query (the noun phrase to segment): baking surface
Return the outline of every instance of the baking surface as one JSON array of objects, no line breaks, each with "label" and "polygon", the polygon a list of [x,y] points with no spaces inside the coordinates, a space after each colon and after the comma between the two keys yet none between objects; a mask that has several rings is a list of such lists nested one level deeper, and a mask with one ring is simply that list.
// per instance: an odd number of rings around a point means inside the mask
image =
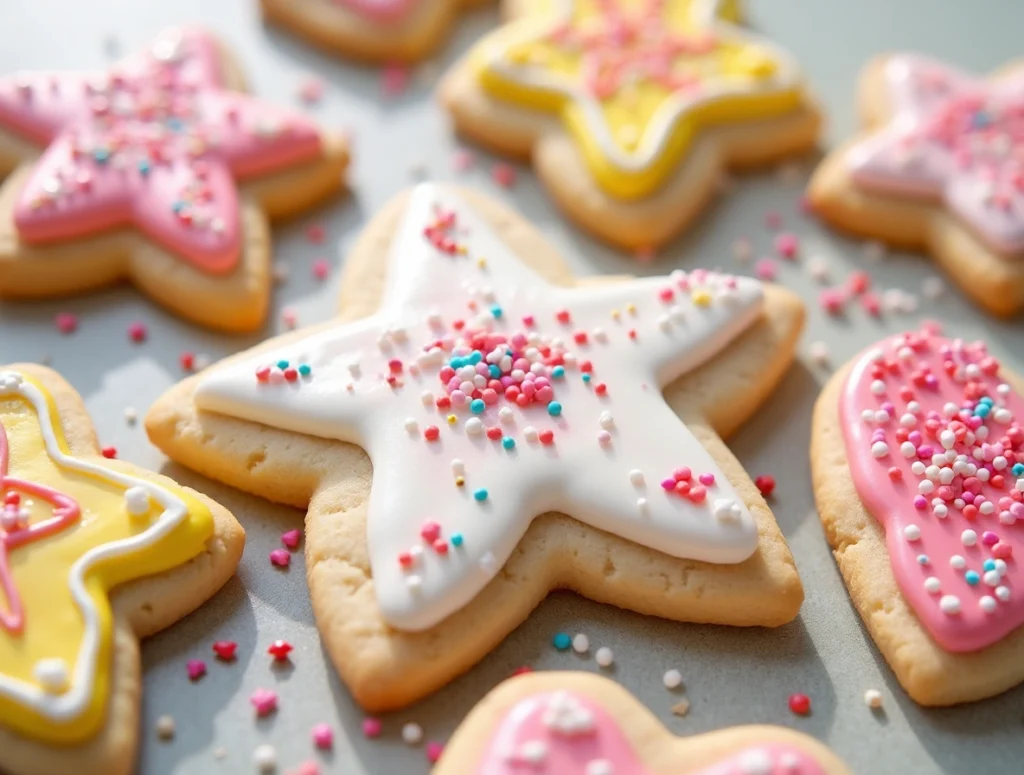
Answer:
[{"label": "baking surface", "polygon": [[[423,725],[426,739],[443,741],[487,690],[518,667],[599,670],[592,656],[598,646],[611,646],[616,657],[610,674],[638,696],[676,733],[687,735],[749,722],[779,723],[812,734],[832,746],[857,773],[1017,772],[1024,757],[1024,686],[990,701],[948,710],[921,710],[903,694],[860,624],[826,544],[813,505],[807,456],[812,403],[828,371],[806,357],[810,342],[826,342],[832,363],[841,363],[881,335],[916,326],[921,319],[941,319],[951,334],[988,340],[995,354],[1024,373],[1024,319],[1003,324],[981,314],[950,287],[936,303],[920,298],[923,280],[937,275],[928,259],[903,253],[872,260],[862,244],[836,236],[797,212],[808,161],[797,178],[774,171],[740,178],[687,236],[670,246],[652,266],[642,266],[595,243],[560,219],[526,167],[511,190],[500,189],[489,179],[493,158],[477,153],[476,168],[457,174],[450,160],[457,145],[431,96],[431,84],[444,66],[498,19],[494,9],[468,14],[438,61],[418,69],[406,94],[382,97],[380,72],[334,60],[259,22],[254,0],[4,0],[0,16],[0,70],[98,67],[139,47],[167,23],[202,22],[221,34],[234,47],[257,95],[292,105],[311,73],[325,80],[325,98],[309,112],[324,123],[352,129],[356,142],[351,194],[275,232],[275,256],[291,276],[275,293],[275,317],[259,336],[234,338],[209,334],[172,318],[127,287],[60,302],[0,305],[0,362],[47,359],[84,395],[104,444],[115,445],[122,457],[163,471],[228,505],[248,530],[248,545],[236,579],[201,610],[143,646],[145,675],[140,773],[253,773],[252,750],[265,743],[276,747],[281,772],[311,758],[329,773],[388,775],[428,772],[424,746],[403,744],[400,730],[407,721]],[[731,252],[734,239],[749,236],[757,257],[771,254],[773,234],[764,225],[766,211],[777,211],[802,243],[798,262],[779,261],[779,281],[803,294],[810,312],[803,353],[762,413],[729,442],[752,476],[770,473],[780,482],[772,506],[797,561],[808,596],[797,621],[773,631],[685,625],[625,613],[562,593],[552,595],[496,652],[454,684],[408,710],[385,717],[383,736],[371,742],[360,733],[362,717],[321,651],[308,600],[301,551],[286,572],[272,568],[267,557],[282,532],[301,525],[302,513],[254,499],[167,463],[124,416],[129,406],[139,413],[181,376],[179,356],[185,350],[218,358],[281,330],[281,309],[290,307],[303,325],[327,319],[334,309],[344,254],[369,216],[418,175],[473,184],[510,202],[542,228],[580,274],[637,272],[647,274],[704,266],[751,273]],[[1019,55],[1024,5],[1015,0],[936,4],[931,0],[796,3],[785,0],[752,0],[753,26],[797,55],[829,114],[828,143],[847,137],[855,127],[853,94],[858,67],[874,53],[915,48],[983,73]],[[816,304],[820,287],[807,269],[815,257],[826,264],[836,285],[855,269],[868,269],[878,290],[899,288],[921,299],[921,312],[871,318],[853,303],[844,317],[829,317]],[[281,697],[276,715],[257,721],[247,698],[258,687],[275,688]],[[550,639],[557,631],[589,635],[590,655],[555,652]],[[335,749],[329,757],[314,752],[308,731],[322,721],[335,728]],[[274,667],[265,650],[278,637],[295,645],[290,667]],[[239,659],[230,665],[214,660],[209,644],[222,638],[239,641]],[[814,712],[804,719],[788,712],[787,697],[796,691],[811,696]],[[79,332],[66,338],[57,332],[53,317],[64,310],[79,315]],[[175,718],[177,734],[171,743],[156,740],[155,720],[166,713]],[[210,673],[195,685],[188,681],[184,663],[193,657],[207,660]],[[664,689],[661,674],[672,667],[683,672],[685,692]],[[130,344],[126,330],[136,320],[147,324],[150,336],[144,344]],[[872,687],[883,692],[884,712],[871,712],[862,697]],[[326,244],[314,245],[305,238],[306,225],[324,225]],[[319,257],[331,262],[327,281],[315,281],[311,265]],[[685,719],[669,713],[683,695],[692,703]]]}]

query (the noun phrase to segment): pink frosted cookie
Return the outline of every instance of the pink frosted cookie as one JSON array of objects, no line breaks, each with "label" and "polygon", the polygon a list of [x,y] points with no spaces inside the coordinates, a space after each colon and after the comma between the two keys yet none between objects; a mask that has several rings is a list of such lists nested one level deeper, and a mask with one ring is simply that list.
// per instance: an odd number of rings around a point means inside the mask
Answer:
[{"label": "pink frosted cookie", "polygon": [[324,49],[349,57],[376,62],[412,63],[431,55],[443,41],[463,8],[483,4],[484,0],[259,0],[265,18],[287,28]]},{"label": "pink frosted cookie", "polygon": [[267,308],[270,284],[270,241],[266,217],[284,217],[306,208],[340,189],[348,155],[344,140],[323,132],[302,115],[262,103],[240,91],[244,83],[234,60],[211,34],[195,28],[165,30],[148,49],[99,72],[26,72],[0,78],[0,175],[10,173],[0,190],[0,297],[43,298],[75,293],[127,279],[182,317],[223,330],[251,330],[261,324]]},{"label": "pink frosted cookie", "polygon": [[1024,69],[1017,63],[984,80],[918,54],[899,54],[880,58],[868,64],[861,79],[859,101],[867,132],[826,157],[810,182],[809,197],[815,209],[829,222],[856,233],[904,247],[925,249],[976,302],[995,314],[1010,315],[1024,308]]},{"label": "pink frosted cookie", "polygon": [[848,775],[849,771],[829,749],[808,736],[779,727],[761,726],[738,727],[683,739],[670,734],[652,714],[618,684],[606,678],[580,672],[542,672],[509,679],[490,692],[459,726],[432,775],[655,775]]},{"label": "pink frosted cookie", "polygon": [[1021,378],[1003,368],[982,343],[944,338],[930,329],[892,337],[863,353],[836,374],[822,393],[815,409],[812,454],[815,491],[823,524],[850,592],[873,638],[909,694],[924,705],[946,705],[989,697],[1024,681],[1024,597],[1020,585],[1020,556],[1024,551],[1024,404]]},{"label": "pink frosted cookie", "polygon": [[426,184],[394,200],[369,226],[346,264],[341,320],[273,339],[179,385],[157,401],[146,421],[151,439],[173,458],[237,487],[308,510],[306,529],[309,585],[324,644],[357,700],[370,710],[400,707],[422,697],[471,667],[526,618],[551,588],[565,588],[622,607],[684,621],[776,626],[792,620],[802,600],[802,589],[785,541],[757,489],[718,436],[735,430],[764,401],[790,362],[802,322],[802,305],[789,291],[703,270],[635,280],[577,282],[550,246],[518,215],[471,193]]}]

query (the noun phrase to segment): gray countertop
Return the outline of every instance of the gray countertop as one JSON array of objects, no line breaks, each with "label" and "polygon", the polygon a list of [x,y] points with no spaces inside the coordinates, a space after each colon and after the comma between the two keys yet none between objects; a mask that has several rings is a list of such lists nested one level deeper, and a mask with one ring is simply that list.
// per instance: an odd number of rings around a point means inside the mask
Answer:
[{"label": "gray countertop", "polygon": [[[808,301],[809,321],[803,344],[825,342],[836,365],[884,334],[936,317],[961,336],[987,338],[996,353],[1024,373],[1024,321],[1002,324],[981,314],[953,289],[917,314],[888,314],[876,321],[853,307],[845,318],[830,318],[816,305],[818,287],[807,270],[814,257],[826,264],[837,282],[855,268],[868,267],[878,288],[898,288],[918,295],[934,266],[919,255],[896,254],[872,262],[862,245],[837,236],[797,214],[806,168],[796,181],[773,172],[744,177],[651,267],[640,266],[585,237],[558,216],[528,169],[508,192],[490,182],[488,156],[467,173],[455,173],[449,160],[456,145],[431,97],[431,83],[444,66],[497,20],[493,8],[467,15],[438,62],[421,68],[407,94],[382,99],[379,72],[327,58],[286,35],[261,26],[254,0],[0,0],[0,70],[96,66],[143,45],[164,24],[201,21],[233,44],[258,95],[295,105],[297,89],[312,72],[326,81],[325,99],[310,111],[324,123],[351,128],[356,141],[351,195],[275,232],[276,258],[290,269],[290,280],[275,291],[275,317],[262,335],[241,338],[213,335],[176,320],[127,287],[54,303],[0,305],[0,362],[49,359],[85,397],[104,443],[116,445],[123,457],[164,471],[226,503],[248,529],[248,546],[236,577],[205,608],[144,645],[145,684],[140,771],[148,774],[253,772],[252,751],[261,743],[276,746],[282,771],[308,758],[318,758],[325,772],[393,775],[428,771],[423,746],[405,746],[399,733],[406,720],[421,723],[429,740],[444,740],[484,692],[520,665],[597,671],[594,659],[552,649],[553,632],[587,633],[593,648],[607,644],[617,655],[613,674],[680,735],[751,722],[781,723],[814,735],[832,746],[859,773],[1019,773],[1024,754],[1024,686],[987,702],[946,710],[921,710],[903,694],[860,624],[825,542],[812,499],[807,452],[812,402],[827,372],[807,358],[795,364],[763,412],[730,441],[751,475],[771,473],[779,482],[773,509],[795,556],[808,595],[798,620],[774,631],[683,625],[644,617],[555,593],[483,663],[427,701],[385,718],[383,737],[369,742],[360,732],[361,716],[322,652],[309,605],[301,552],[287,573],[272,569],[266,556],[284,530],[302,525],[302,514],[242,494],[166,463],[124,416],[129,405],[143,414],[150,402],[181,377],[178,356],[186,350],[220,358],[281,329],[280,310],[289,305],[304,324],[325,320],[334,310],[343,256],[364,222],[419,172],[476,185],[513,203],[548,234],[579,273],[664,273],[675,267],[717,266],[750,272],[731,255],[732,240],[747,235],[761,256],[772,248],[764,213],[777,210],[802,241],[802,260],[781,266],[780,279]],[[1017,0],[958,3],[923,0],[839,2],[754,1],[753,26],[795,53],[829,113],[829,144],[854,130],[853,92],[858,67],[876,52],[907,48],[925,51],[982,72],[1019,55],[1024,5]],[[692,709],[684,719],[669,714],[679,695],[664,690],[660,676],[670,666],[681,670]],[[247,697],[260,686],[277,688],[281,705],[275,716],[256,723]],[[334,726],[337,746],[329,759],[314,754],[308,731],[319,721]],[[264,649],[277,637],[294,643],[293,668],[273,670]],[[226,666],[211,659],[210,643],[231,638],[240,643],[238,662]],[[80,315],[80,330],[69,338],[57,334],[53,316],[66,309]],[[208,676],[194,685],[186,679],[185,661],[198,656],[210,662]],[[800,719],[785,704],[794,691],[813,699],[813,715]],[[164,713],[178,722],[174,741],[158,742],[153,726]],[[150,326],[149,341],[130,344],[125,329],[136,319]],[[311,246],[302,231],[311,222],[326,226],[328,243]],[[885,712],[875,715],[863,704],[864,691],[881,690]],[[315,281],[310,266],[321,256],[333,265],[327,282]]]}]

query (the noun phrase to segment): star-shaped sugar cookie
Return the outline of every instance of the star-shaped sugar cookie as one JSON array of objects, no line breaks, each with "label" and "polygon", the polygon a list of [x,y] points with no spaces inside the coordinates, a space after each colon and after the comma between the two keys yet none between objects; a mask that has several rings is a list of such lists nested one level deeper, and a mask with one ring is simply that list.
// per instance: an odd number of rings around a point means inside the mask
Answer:
[{"label": "star-shaped sugar cookie", "polygon": [[821,119],[793,59],[786,52],[736,26],[736,4],[720,0],[515,0],[506,6],[509,23],[483,38],[446,76],[439,91],[458,131],[495,150],[530,160],[559,206],[578,223],[608,241],[629,249],[658,247],[690,223],[718,187],[724,170],[770,163],[814,146]]},{"label": "star-shaped sugar cookie", "polygon": [[379,63],[414,63],[431,55],[447,37],[450,29],[463,10],[484,4],[487,0],[259,0],[264,18],[289,29],[305,39],[328,51],[348,57]]},{"label": "star-shaped sugar cookie", "polygon": [[577,284],[555,255],[521,218],[485,200],[426,184],[395,201],[371,224],[348,264],[342,320],[266,342],[181,384],[159,400],[146,420],[151,439],[172,457],[248,491],[308,509],[307,529],[308,575],[318,621],[329,651],[357,699],[368,709],[398,707],[419,698],[474,664],[529,613],[551,588],[566,587],[618,606],[688,621],[778,626],[795,616],[803,594],[779,528],[752,484],[715,433],[731,431],[752,413],[789,364],[802,320],[802,307],[790,293],[749,280],[701,270],[642,280]]},{"label": "star-shaped sugar cookie", "polygon": [[213,595],[233,574],[244,545],[244,532],[227,510],[207,498],[129,464],[103,458],[81,399],[56,373],[37,365],[0,366],[0,735],[4,771],[16,775],[75,772],[92,775],[127,775],[134,767],[140,687],[137,640],[173,624]]},{"label": "star-shaped sugar cookie", "polygon": [[848,775],[849,770],[829,749],[809,736],[779,727],[765,726],[736,727],[682,739],[668,732],[660,721],[623,687],[609,679],[581,672],[539,672],[508,679],[490,692],[471,712],[454,733],[435,771],[435,775],[520,775],[523,771],[564,775],[755,775]]},{"label": "star-shaped sugar cookie", "polygon": [[865,133],[826,157],[812,179],[808,194],[817,213],[838,227],[898,246],[925,249],[970,297],[994,314],[1010,315],[1024,308],[1024,133],[1020,127],[1024,109],[1024,69],[1017,63],[984,80],[940,62],[914,53],[881,57],[868,65],[861,79],[859,100],[867,128]]},{"label": "star-shaped sugar cookie", "polygon": [[271,286],[268,218],[297,213],[340,189],[347,160],[346,141],[323,131],[302,114],[268,105],[242,92],[243,80],[227,50],[209,33],[195,28],[167,29],[144,51],[97,72],[23,72],[0,78],[0,175],[11,173],[0,189],[0,298],[40,298],[67,295],[127,279],[183,317],[224,331],[251,330],[263,322]]}]

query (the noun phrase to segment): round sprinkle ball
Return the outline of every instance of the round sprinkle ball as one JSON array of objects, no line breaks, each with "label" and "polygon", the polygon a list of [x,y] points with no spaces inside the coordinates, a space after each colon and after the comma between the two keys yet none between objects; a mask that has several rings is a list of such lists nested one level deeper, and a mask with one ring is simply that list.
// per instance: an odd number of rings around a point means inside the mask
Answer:
[{"label": "round sprinkle ball", "polygon": [[561,651],[567,650],[572,644],[572,638],[567,633],[559,632],[554,636],[552,641],[555,648]]},{"label": "round sprinkle ball", "polygon": [[614,655],[612,649],[605,647],[600,647],[595,654],[595,660],[600,667],[607,668],[613,664],[614,660]]}]

